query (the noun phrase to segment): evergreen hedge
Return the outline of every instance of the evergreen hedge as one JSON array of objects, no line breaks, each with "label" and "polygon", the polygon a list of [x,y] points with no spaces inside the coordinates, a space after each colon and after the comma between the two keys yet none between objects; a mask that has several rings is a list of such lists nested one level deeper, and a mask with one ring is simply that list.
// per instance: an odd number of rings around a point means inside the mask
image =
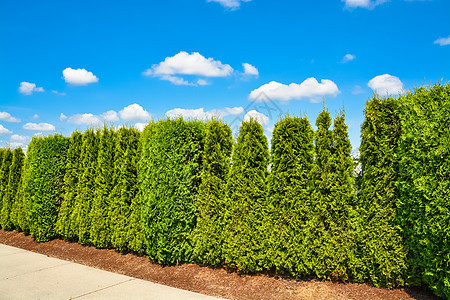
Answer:
[{"label": "evergreen hedge", "polygon": [[[7,202],[8,184],[9,180],[10,168],[12,163],[13,157],[13,152],[9,149],[2,149],[1,155],[2,161],[0,168],[0,212],[4,212],[3,211],[3,207],[5,207],[5,212],[9,211],[9,206]],[[3,225],[2,218],[0,218],[0,228],[4,228]],[[3,213],[0,216],[3,215]]]},{"label": "evergreen hedge", "polygon": [[275,124],[271,145],[271,172],[268,179],[268,197],[266,223],[271,230],[266,231],[269,244],[267,259],[270,265],[274,266],[278,273],[299,276],[309,274],[311,270],[309,264],[310,259],[306,233],[308,224],[309,211],[311,207],[310,198],[311,190],[311,172],[314,154],[313,138],[314,132],[307,118],[286,116]]},{"label": "evergreen hedge", "polygon": [[398,187],[400,191],[400,197],[398,205],[400,225],[403,229],[406,245],[409,249],[408,261],[412,268],[408,270],[414,283],[418,283],[422,280],[439,296],[450,298],[450,207],[449,203],[450,181],[450,83],[418,88],[399,99],[402,111],[400,116],[402,132],[399,143],[399,174]]},{"label": "evergreen hedge", "polygon": [[242,123],[232,157],[232,163],[226,189],[226,204],[223,251],[226,265],[244,272],[258,271],[264,269],[264,254],[266,246],[262,237],[263,233],[267,230],[271,230],[271,227],[264,227],[263,219],[266,202],[266,181],[268,173],[269,153],[267,139],[260,124],[256,120],[252,119]]},{"label": "evergreen hedge", "polygon": [[357,253],[361,261],[360,268],[356,272],[355,277],[361,281],[367,279],[376,286],[385,285],[392,287],[404,284],[405,273],[407,265],[406,260],[407,249],[402,238],[402,230],[397,223],[397,201],[399,197],[399,192],[397,186],[399,167],[397,151],[401,132],[399,100],[392,98],[381,98],[377,96],[367,102],[364,110],[365,118],[361,128],[360,160],[362,164],[363,177],[359,194],[360,220],[358,228],[358,247]]},{"label": "evergreen hedge", "polygon": [[200,182],[200,174],[202,163],[202,158],[204,131],[205,123],[198,121],[185,121],[181,118],[173,120],[162,120],[147,126],[146,139],[142,141],[142,155],[140,172],[142,173],[141,189],[142,205],[142,224],[146,240],[146,253],[151,259],[164,264],[177,264],[183,262],[191,261],[193,248],[191,237],[191,233],[196,223],[194,200],[196,199]]},{"label": "evergreen hedge", "polygon": [[18,189],[20,185],[22,175],[25,156],[21,148],[17,148],[12,151],[12,161],[9,169],[8,184],[6,189],[3,195],[2,207],[0,215],[0,222],[3,229],[8,230],[12,230],[18,228],[17,216],[20,215],[19,209],[23,209],[17,199],[18,195]]},{"label": "evergreen hedge", "polygon": [[64,193],[64,177],[66,166],[66,160],[68,144],[69,139],[59,134],[55,134],[47,137],[33,137],[27,152],[26,165],[23,184],[25,208],[27,210],[30,233],[37,242],[47,241],[57,236],[55,229],[55,225],[59,209]]},{"label": "evergreen hedge", "polygon": [[193,255],[196,262],[216,266],[223,264],[223,256],[222,252],[223,242],[223,233],[225,205],[226,181],[230,166],[230,162],[233,143],[232,133],[230,127],[226,124],[217,120],[212,120],[206,124],[205,132],[203,164],[201,176],[202,181],[199,190],[199,194],[195,202],[197,214],[197,223],[193,233],[193,238],[194,250]]}]

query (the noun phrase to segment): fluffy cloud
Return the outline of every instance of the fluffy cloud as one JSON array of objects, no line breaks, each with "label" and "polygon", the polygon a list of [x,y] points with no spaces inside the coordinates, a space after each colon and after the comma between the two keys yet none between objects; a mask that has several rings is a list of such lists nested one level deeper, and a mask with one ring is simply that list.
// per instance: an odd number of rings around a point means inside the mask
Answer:
[{"label": "fluffy cloud", "polygon": [[117,112],[111,110],[102,114],[101,117],[104,121],[109,122],[115,122],[119,121],[119,118]]},{"label": "fluffy cloud", "polygon": [[348,8],[356,8],[358,7],[372,9],[377,6],[384,3],[388,2],[390,0],[343,0],[341,1],[345,2],[345,7]]},{"label": "fluffy cloud", "polygon": [[59,119],[61,121],[65,121],[68,117],[62,113],[61,112]]},{"label": "fluffy cloud", "polygon": [[[180,77],[174,75],[192,75],[208,77],[223,77],[230,76],[234,70],[229,64],[223,64],[219,61],[215,60],[212,58],[206,58],[198,52],[193,52],[192,54],[182,51],[172,57],[168,57],[163,61],[155,65],[143,72],[144,75],[157,77],[163,80],[169,81],[177,85],[195,85],[197,84],[191,83]],[[203,84],[198,81],[199,86]]]},{"label": "fluffy cloud", "polygon": [[134,127],[140,131],[142,132],[144,129],[148,124],[149,123],[135,123]]},{"label": "fluffy cloud", "polygon": [[402,93],[403,89],[403,84],[398,77],[387,74],[383,74],[385,75],[380,75],[375,77],[368,82],[368,86],[376,93],[382,96],[389,95],[396,95]]},{"label": "fluffy cloud", "polygon": [[30,95],[34,92],[44,92],[45,90],[41,87],[36,87],[36,84],[34,83],[25,82],[21,82],[19,88],[19,92],[25,95]]},{"label": "fluffy cloud", "polygon": [[14,142],[20,142],[22,143],[29,139],[30,138],[26,136],[22,136],[15,134],[13,134],[10,138],[11,141]]},{"label": "fluffy cloud", "polygon": [[321,97],[328,96],[337,96],[340,92],[337,86],[332,80],[322,79],[320,84],[314,77],[311,77],[302,82],[301,84],[293,83],[286,85],[273,81],[254,90],[250,93],[249,98],[255,100],[259,100],[261,94],[264,93],[269,99],[274,100],[289,101],[287,100],[309,98],[312,102],[316,102],[320,101]]},{"label": "fluffy cloud", "polygon": [[234,10],[239,8],[242,2],[248,2],[252,0],[207,0],[207,2],[217,2],[219,3],[226,8]]},{"label": "fluffy cloud", "polygon": [[129,105],[119,112],[120,117],[124,120],[131,121],[150,121],[151,117],[150,113],[141,106],[135,103],[136,104],[133,104]]},{"label": "fluffy cloud", "polygon": [[90,72],[85,69],[73,69],[69,67],[63,70],[63,75],[65,82],[69,83],[73,85],[86,85],[90,83],[93,83],[98,82],[99,79],[91,72]]},{"label": "fluffy cloud", "polygon": [[250,110],[252,111],[246,112],[248,113],[244,116],[243,121],[248,121],[251,119],[253,119],[260,123],[263,126],[268,124],[269,122],[269,117],[255,110]]},{"label": "fluffy cloud", "polygon": [[83,114],[76,114],[68,118],[67,121],[69,123],[79,125],[97,125],[101,124],[101,121],[99,117],[89,113],[85,113]]},{"label": "fluffy cloud", "polygon": [[450,45],[450,34],[448,37],[444,38],[440,38],[434,41],[434,44],[439,44],[441,46]]},{"label": "fluffy cloud", "polygon": [[244,113],[244,108],[240,107],[236,107],[230,108],[226,107],[226,108],[215,110],[208,111],[204,111],[204,108],[194,109],[186,109],[176,108],[171,110],[166,113],[166,116],[170,118],[175,118],[179,117],[196,119],[203,120],[211,119],[213,117],[224,117],[230,115],[236,115]]},{"label": "fluffy cloud", "polygon": [[54,125],[47,123],[28,123],[24,125],[23,124],[23,129],[27,130],[38,131],[56,131],[56,129]]},{"label": "fluffy cloud", "polygon": [[0,121],[4,121],[14,123],[18,123],[22,121],[18,118],[13,117],[7,112],[0,112]]},{"label": "fluffy cloud", "polygon": [[259,74],[259,72],[257,68],[252,65],[248,63],[243,63],[244,70],[244,74],[247,75],[258,76]]},{"label": "fluffy cloud", "polygon": [[346,63],[351,61],[355,59],[356,57],[356,56],[351,54],[347,54],[343,57],[342,62],[342,63]]},{"label": "fluffy cloud", "polygon": [[0,136],[12,134],[12,131],[9,130],[2,125],[0,123]]}]

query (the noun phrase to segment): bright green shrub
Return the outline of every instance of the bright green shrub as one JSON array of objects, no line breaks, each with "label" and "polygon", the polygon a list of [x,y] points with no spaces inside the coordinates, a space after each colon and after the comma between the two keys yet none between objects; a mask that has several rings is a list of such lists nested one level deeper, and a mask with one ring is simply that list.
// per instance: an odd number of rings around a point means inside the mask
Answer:
[{"label": "bright green shrub", "polygon": [[450,179],[450,83],[427,87],[418,88],[404,96],[400,98],[401,108],[401,131],[399,150],[399,179],[400,199],[398,205],[399,221],[403,231],[406,244],[409,249],[408,261],[414,267],[408,271],[414,284],[419,282],[420,278],[439,296],[450,298],[450,207],[449,203]]},{"label": "bright green shrub", "polygon": [[109,214],[111,206],[111,193],[117,182],[114,179],[114,170],[116,146],[116,138],[117,134],[112,128],[108,128],[105,126],[102,131],[100,137],[97,164],[97,171],[95,179],[95,184],[94,197],[90,213],[92,222],[92,226],[90,228],[90,236],[92,244],[98,248],[108,248],[111,244],[111,236],[113,233],[113,225]]},{"label": "bright green shrub", "polygon": [[17,148],[12,151],[12,162],[10,166],[8,184],[6,191],[3,195],[3,202],[0,216],[2,228],[6,230],[12,230],[18,228],[18,222],[17,217],[19,214],[18,210],[23,208],[19,202],[17,198],[18,192],[20,186],[23,170],[23,166],[25,158],[24,152],[21,148]]},{"label": "bright green shrub", "polygon": [[[8,207],[4,209],[6,213],[7,210],[9,213],[9,206],[7,202],[6,201],[6,197],[8,190],[8,186],[10,169],[13,157],[13,152],[9,149],[3,149],[2,154],[2,162],[0,170],[0,212],[4,211],[3,210],[3,206]],[[1,222],[1,217],[0,220],[0,228],[4,228],[3,226],[3,222]]]},{"label": "bright green shrub", "polygon": [[69,139],[59,134],[45,137],[34,137],[27,152],[26,163],[23,186],[24,192],[25,209],[27,210],[30,233],[38,242],[47,241],[56,237],[55,225],[59,209],[64,193],[64,177],[66,166],[66,159]]},{"label": "bright green shrub", "polygon": [[85,245],[90,244],[90,228],[92,225],[90,212],[95,193],[96,185],[95,181],[98,169],[97,160],[99,144],[100,130],[87,129],[83,134],[82,139],[82,149],[80,161],[82,172],[81,176],[78,180],[74,206],[71,218],[72,221],[71,228],[77,235],[79,243]]},{"label": "bright green shrub", "polygon": [[191,260],[193,248],[191,238],[191,232],[196,223],[194,200],[197,196],[200,179],[203,146],[204,128],[204,123],[199,121],[185,121],[181,118],[174,120],[162,120],[148,126],[145,133],[148,137],[143,141],[142,150],[143,157],[141,163],[142,180],[141,185],[142,207],[142,224],[147,243],[146,252],[150,258],[164,264],[175,264]]},{"label": "bright green shrub", "polygon": [[78,191],[78,182],[83,171],[81,167],[82,138],[82,134],[78,131],[74,131],[70,137],[67,156],[66,171],[64,178],[65,191],[58,217],[56,224],[56,232],[63,238],[69,240],[75,240],[78,234],[74,227],[73,229],[74,220],[72,220],[75,201]]},{"label": "bright green shrub", "polygon": [[197,211],[197,224],[193,232],[193,238],[194,250],[193,254],[195,261],[203,264],[207,264],[215,266],[223,264],[223,256],[222,252],[223,238],[223,230],[224,222],[223,217],[225,209],[226,178],[229,172],[231,155],[233,144],[233,139],[231,130],[229,126],[220,121],[214,120],[206,123],[204,145],[203,164],[201,176],[202,181],[199,190],[199,194],[194,203]]},{"label": "bright green shrub", "polygon": [[137,129],[131,128],[127,128],[121,127],[117,134],[117,140],[115,149],[113,181],[115,185],[112,190],[109,216],[111,224],[111,243],[114,248],[122,252],[129,250],[128,235],[128,230],[130,226],[137,226],[130,223],[132,200],[136,197],[138,189],[137,182],[137,174],[138,154],[140,139],[140,133]]},{"label": "bright green shrub", "polygon": [[224,233],[225,239],[223,251],[226,265],[244,272],[258,271],[262,269],[265,247],[262,233],[266,230],[271,230],[271,228],[263,228],[263,210],[266,205],[266,179],[268,174],[269,154],[267,139],[264,134],[262,126],[256,120],[252,119],[242,123],[237,141],[232,157],[232,164],[226,188],[227,192]]},{"label": "bright green shrub", "polygon": [[401,134],[400,121],[399,101],[392,98],[380,98],[376,96],[367,102],[364,110],[365,118],[361,130],[360,160],[362,164],[363,176],[360,190],[358,195],[360,211],[360,217],[358,227],[358,256],[361,261],[355,276],[359,281],[368,280],[377,286],[382,285],[392,286],[403,285],[406,268],[406,255],[407,251],[401,233],[401,229],[397,224],[396,219],[397,201],[399,197],[399,193],[396,183],[398,179],[399,163],[397,154],[398,148],[398,142]]},{"label": "bright green shrub", "polygon": [[310,200],[311,188],[311,172],[314,152],[313,137],[314,133],[307,118],[286,116],[275,124],[271,145],[271,172],[268,178],[268,201],[267,208],[268,216],[266,217],[267,227],[272,229],[266,231],[266,238],[270,244],[267,256],[270,264],[274,266],[278,273],[291,274],[296,276],[307,275],[311,272],[308,261],[311,259],[307,242],[306,230],[308,225],[309,210],[311,206]]}]

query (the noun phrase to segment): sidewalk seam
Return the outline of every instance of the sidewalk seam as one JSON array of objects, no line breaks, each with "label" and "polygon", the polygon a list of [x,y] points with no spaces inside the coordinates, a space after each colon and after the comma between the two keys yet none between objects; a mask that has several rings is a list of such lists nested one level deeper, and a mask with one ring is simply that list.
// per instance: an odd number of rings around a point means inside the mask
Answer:
[{"label": "sidewalk seam", "polygon": [[0,279],[0,281],[4,280],[8,280],[14,278],[26,275],[31,274],[42,271],[58,267],[70,264],[70,262],[66,262],[68,263],[65,263],[57,265],[44,268],[43,268],[29,272],[21,274],[20,274],[10,277],[4,279]]},{"label": "sidewalk seam", "polygon": [[108,289],[109,288],[117,286],[127,282],[130,282],[137,279],[133,278],[130,278],[130,279],[105,287],[101,288],[97,290],[86,293],[78,296],[72,297],[70,298],[71,300],[81,298],[88,295],[104,290]]}]

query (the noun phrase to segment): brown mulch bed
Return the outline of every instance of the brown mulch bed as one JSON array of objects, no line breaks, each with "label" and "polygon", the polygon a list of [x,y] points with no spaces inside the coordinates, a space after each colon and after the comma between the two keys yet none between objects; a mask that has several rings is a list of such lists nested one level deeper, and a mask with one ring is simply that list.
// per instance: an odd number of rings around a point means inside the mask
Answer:
[{"label": "brown mulch bed", "polygon": [[97,249],[93,247],[88,247],[58,239],[43,243],[36,243],[31,236],[26,236],[22,233],[0,230],[0,243],[47,255],[53,257],[86,265],[92,267],[158,283],[203,294],[231,299],[366,299],[440,299],[428,290],[416,288],[404,288],[391,290],[382,288],[376,288],[367,284],[343,283],[327,281],[323,282],[316,279],[297,280],[264,274],[246,275],[240,275],[235,272],[230,272],[222,268],[216,268],[204,267],[193,264],[185,264],[178,266],[162,266],[152,262],[147,257],[141,257],[131,254],[122,254],[110,249]]}]

